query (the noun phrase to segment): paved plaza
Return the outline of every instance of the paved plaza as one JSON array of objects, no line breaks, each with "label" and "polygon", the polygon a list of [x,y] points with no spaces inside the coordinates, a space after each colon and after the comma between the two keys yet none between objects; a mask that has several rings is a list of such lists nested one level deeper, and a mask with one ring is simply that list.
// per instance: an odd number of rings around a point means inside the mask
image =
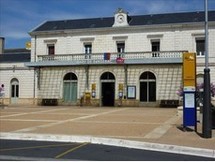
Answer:
[{"label": "paved plaza", "polygon": [[142,142],[146,142],[182,146],[186,146],[194,148],[211,149],[215,154],[215,130],[213,130],[213,138],[209,139],[205,139],[201,137],[202,131],[201,125],[199,122],[198,125],[197,132],[193,131],[192,128],[184,132],[181,127],[182,123],[182,115],[178,113],[176,108],[146,108],[142,107],[138,108],[132,107],[83,107],[59,106],[55,107],[49,106],[45,107],[39,106],[11,106],[0,109],[0,129],[1,133],[0,137],[2,138],[8,135],[12,138],[18,134],[26,135],[24,134],[41,135],[72,136],[92,137],[103,138],[118,139]]}]

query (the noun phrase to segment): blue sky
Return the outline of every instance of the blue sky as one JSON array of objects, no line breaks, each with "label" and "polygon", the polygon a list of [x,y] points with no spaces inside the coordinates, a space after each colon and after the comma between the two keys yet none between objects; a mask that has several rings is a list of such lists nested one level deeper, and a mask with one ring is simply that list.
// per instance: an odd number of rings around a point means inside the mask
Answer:
[{"label": "blue sky", "polygon": [[[176,12],[199,11],[204,11],[204,0],[0,0],[0,37],[5,37],[5,48],[25,48],[25,41],[30,41],[30,37],[27,33],[43,22],[47,20],[77,19],[85,18],[102,17],[112,17],[117,8],[122,8],[128,12],[129,12],[129,15],[141,15],[148,14],[165,13]],[[215,10],[215,0],[208,0],[208,10]]]}]

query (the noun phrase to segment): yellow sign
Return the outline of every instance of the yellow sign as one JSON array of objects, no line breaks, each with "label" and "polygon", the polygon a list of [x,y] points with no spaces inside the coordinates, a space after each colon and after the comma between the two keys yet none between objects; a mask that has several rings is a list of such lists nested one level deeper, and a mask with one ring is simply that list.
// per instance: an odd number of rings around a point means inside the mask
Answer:
[{"label": "yellow sign", "polygon": [[184,87],[189,86],[194,86],[195,88],[196,84],[196,57],[195,53],[184,53],[183,56],[183,81]]},{"label": "yellow sign", "polygon": [[92,90],[96,90],[96,84],[94,84],[96,83],[92,84]]},{"label": "yellow sign", "polygon": [[26,42],[25,46],[26,48],[26,49],[30,50],[31,48],[31,42]]},{"label": "yellow sign", "polygon": [[85,92],[85,97],[90,97],[90,92]]},{"label": "yellow sign", "polygon": [[123,84],[119,84],[119,91],[123,91]]}]

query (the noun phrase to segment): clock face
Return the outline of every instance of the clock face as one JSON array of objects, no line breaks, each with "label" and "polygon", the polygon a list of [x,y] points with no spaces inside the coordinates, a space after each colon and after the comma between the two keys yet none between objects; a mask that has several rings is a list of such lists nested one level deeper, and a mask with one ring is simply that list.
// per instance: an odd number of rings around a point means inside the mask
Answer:
[{"label": "clock face", "polygon": [[119,23],[123,23],[125,18],[124,17],[123,15],[118,15],[117,18],[117,22]]}]

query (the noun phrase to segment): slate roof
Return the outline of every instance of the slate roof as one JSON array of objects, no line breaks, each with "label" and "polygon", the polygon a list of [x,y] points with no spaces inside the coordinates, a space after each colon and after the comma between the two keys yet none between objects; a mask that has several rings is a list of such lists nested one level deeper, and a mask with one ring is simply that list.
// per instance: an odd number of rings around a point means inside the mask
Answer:
[{"label": "slate roof", "polygon": [[[203,22],[205,18],[205,14],[202,10],[198,12],[194,12],[174,13],[163,14],[145,15],[129,16],[129,24],[130,26],[143,25],[148,25],[165,24],[186,23],[199,22]],[[32,32],[43,31],[53,31],[57,30],[76,29],[99,28],[110,27],[112,27],[112,26],[114,22],[114,17],[104,17],[106,18],[101,18],[81,19],[68,20],[52,21],[48,21],[44,23],[32,31]],[[211,21],[215,21],[215,11],[209,11],[208,14],[208,20]]]},{"label": "slate roof", "polygon": [[5,49],[3,54],[0,54],[0,63],[17,63],[26,62],[30,62],[30,51],[25,49]]},{"label": "slate roof", "polygon": [[28,53],[31,51],[24,48],[14,48],[12,49],[4,49],[4,54],[15,54]]}]

